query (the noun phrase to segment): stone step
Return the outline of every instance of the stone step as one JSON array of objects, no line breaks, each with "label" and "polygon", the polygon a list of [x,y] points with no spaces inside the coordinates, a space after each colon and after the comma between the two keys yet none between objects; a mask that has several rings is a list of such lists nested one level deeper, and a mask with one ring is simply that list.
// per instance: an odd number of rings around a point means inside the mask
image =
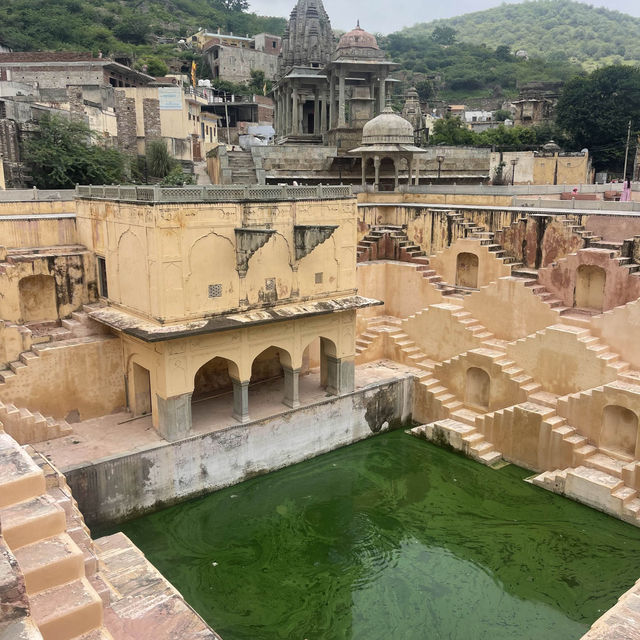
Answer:
[{"label": "stone step", "polygon": [[603,472],[621,479],[622,477],[622,469],[627,463],[608,456],[602,452],[598,452],[585,459],[582,465],[597,469]]},{"label": "stone step", "polygon": [[27,453],[6,433],[0,433],[0,508],[35,498],[43,494],[46,488],[45,479],[43,473]]},{"label": "stone step", "polygon": [[471,426],[475,426],[475,420],[479,413],[470,409],[466,408],[461,408],[451,414],[451,418],[463,423],[467,424]]},{"label": "stone step", "polygon": [[570,311],[561,313],[560,318],[561,323],[573,326],[589,329],[591,326],[591,316],[574,313]]},{"label": "stone step", "polygon": [[566,495],[595,508],[611,513],[616,513],[617,501],[611,494],[624,485],[621,479],[598,469],[581,465],[577,467],[568,469],[566,473],[565,490]]},{"label": "stone step", "polygon": [[14,551],[19,548],[45,538],[64,532],[66,525],[66,516],[64,511],[55,501],[52,497],[46,494],[0,509],[0,520],[2,524],[2,533],[8,546]]},{"label": "stone step", "polygon": [[558,404],[558,396],[554,393],[550,393],[547,391],[538,391],[535,393],[529,394],[529,402],[535,402],[536,404],[540,404],[545,407],[549,407],[554,410]]},{"label": "stone step", "polygon": [[99,628],[102,624],[102,601],[85,577],[39,593],[30,598],[32,615],[44,638],[48,640],[70,640]]},{"label": "stone step", "polygon": [[623,506],[626,505],[634,499],[637,495],[637,491],[629,487],[624,486],[619,488],[612,492],[612,497],[620,501]]},{"label": "stone step", "polygon": [[24,575],[27,592],[32,595],[78,579],[84,576],[84,558],[81,550],[66,533],[62,533],[24,546],[13,552]]},{"label": "stone step", "polygon": [[497,451],[490,451],[479,455],[478,460],[484,464],[488,466],[494,465],[499,462],[502,458],[501,454]]}]

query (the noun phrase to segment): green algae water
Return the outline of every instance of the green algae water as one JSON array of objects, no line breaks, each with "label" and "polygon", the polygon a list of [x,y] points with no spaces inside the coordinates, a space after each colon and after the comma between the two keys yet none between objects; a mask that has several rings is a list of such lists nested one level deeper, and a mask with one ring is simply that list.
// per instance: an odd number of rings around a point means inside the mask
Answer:
[{"label": "green algae water", "polygon": [[576,639],[640,577],[640,530],[521,481],[529,473],[512,465],[495,471],[400,432],[379,436],[289,468],[138,519],[120,527],[224,640],[469,640]]}]

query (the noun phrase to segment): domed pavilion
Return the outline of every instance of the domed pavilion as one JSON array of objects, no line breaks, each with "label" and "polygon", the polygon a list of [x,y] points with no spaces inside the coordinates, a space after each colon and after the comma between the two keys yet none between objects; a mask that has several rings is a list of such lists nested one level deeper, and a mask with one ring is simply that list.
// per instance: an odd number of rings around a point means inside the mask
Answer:
[{"label": "domed pavilion", "polygon": [[414,144],[414,127],[410,122],[393,111],[392,107],[386,107],[382,113],[365,124],[362,131],[362,145],[349,153],[360,155],[362,167],[362,186],[366,189],[366,175],[369,162],[373,162],[374,170],[374,190],[378,192],[380,183],[380,170],[383,160],[388,158],[393,162],[395,190],[399,185],[400,172],[406,162],[408,179],[407,184],[419,184],[419,168],[418,155],[427,152]]}]

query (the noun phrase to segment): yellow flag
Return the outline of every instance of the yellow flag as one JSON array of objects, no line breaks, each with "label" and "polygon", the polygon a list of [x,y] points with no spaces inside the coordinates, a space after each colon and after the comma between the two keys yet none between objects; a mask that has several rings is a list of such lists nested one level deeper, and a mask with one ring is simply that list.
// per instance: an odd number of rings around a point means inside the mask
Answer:
[{"label": "yellow flag", "polygon": [[191,70],[191,78],[192,84],[195,89],[196,85],[196,64],[195,60],[192,61]]}]

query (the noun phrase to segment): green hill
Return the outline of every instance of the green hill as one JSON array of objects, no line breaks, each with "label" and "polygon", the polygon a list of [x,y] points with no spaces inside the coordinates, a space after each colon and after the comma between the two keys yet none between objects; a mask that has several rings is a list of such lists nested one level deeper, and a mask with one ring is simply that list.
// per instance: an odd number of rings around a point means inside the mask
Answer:
[{"label": "green hill", "polygon": [[499,7],[447,19],[418,24],[399,32],[408,37],[431,35],[437,27],[455,28],[457,40],[473,44],[484,44],[494,48],[500,45],[507,45],[514,52],[524,50],[531,56],[540,56],[551,62],[576,61],[588,69],[608,64],[625,63],[640,63],[640,19],[622,13],[569,0],[537,0],[514,4],[503,4]]},{"label": "green hill", "polygon": [[189,52],[176,50],[175,44],[165,42],[186,37],[201,28],[213,30],[219,27],[226,32],[253,34],[266,31],[277,35],[283,32],[286,22],[283,18],[262,17],[247,12],[248,2],[243,0],[4,0],[0,4],[0,41],[16,50],[101,50],[106,55],[114,54],[140,56],[156,54],[165,59],[189,57]]}]

